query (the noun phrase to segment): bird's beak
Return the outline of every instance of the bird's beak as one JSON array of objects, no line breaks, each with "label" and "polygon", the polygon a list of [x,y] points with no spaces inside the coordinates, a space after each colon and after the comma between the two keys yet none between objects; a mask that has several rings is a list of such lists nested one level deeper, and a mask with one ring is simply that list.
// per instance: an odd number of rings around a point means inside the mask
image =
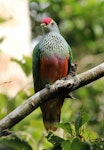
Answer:
[{"label": "bird's beak", "polygon": [[48,26],[44,23],[41,23],[41,25],[40,25],[42,29],[42,30],[44,34],[44,30],[46,32],[50,31],[48,30]]},{"label": "bird's beak", "polygon": [[41,23],[40,27],[41,26],[42,27],[46,27],[46,24],[45,23]]}]

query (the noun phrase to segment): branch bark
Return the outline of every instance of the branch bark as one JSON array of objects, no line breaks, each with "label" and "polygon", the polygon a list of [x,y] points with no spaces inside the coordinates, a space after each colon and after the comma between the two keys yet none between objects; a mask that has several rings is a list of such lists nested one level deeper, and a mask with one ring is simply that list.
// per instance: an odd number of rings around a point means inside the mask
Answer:
[{"label": "branch bark", "polygon": [[16,124],[27,116],[38,107],[45,101],[46,101],[53,98],[58,97],[64,96],[73,91],[94,81],[104,76],[104,63],[103,63],[99,65],[98,66],[87,71],[78,75],[73,76],[75,77],[68,76],[64,79],[58,80],[53,84],[36,93],[36,94],[32,96],[28,99],[25,102],[10,113],[4,118],[0,121],[0,136],[2,136],[5,132],[7,130],[14,126]]}]

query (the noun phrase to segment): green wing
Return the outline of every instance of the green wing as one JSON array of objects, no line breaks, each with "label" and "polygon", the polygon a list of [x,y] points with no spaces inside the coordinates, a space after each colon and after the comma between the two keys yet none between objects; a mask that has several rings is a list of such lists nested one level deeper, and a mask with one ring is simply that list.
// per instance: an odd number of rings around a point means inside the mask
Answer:
[{"label": "green wing", "polygon": [[71,52],[71,48],[68,44],[68,48],[70,57],[68,65],[68,74],[70,71],[70,66],[73,59],[72,50]]},{"label": "green wing", "polygon": [[70,56],[70,62],[72,62],[73,58],[71,47],[68,45],[68,48]]},{"label": "green wing", "polygon": [[37,44],[34,49],[33,51],[32,58],[32,69],[33,75],[34,85],[34,89],[36,93],[40,88],[39,85],[40,87],[40,77],[39,73],[40,67],[40,53],[39,44]]}]

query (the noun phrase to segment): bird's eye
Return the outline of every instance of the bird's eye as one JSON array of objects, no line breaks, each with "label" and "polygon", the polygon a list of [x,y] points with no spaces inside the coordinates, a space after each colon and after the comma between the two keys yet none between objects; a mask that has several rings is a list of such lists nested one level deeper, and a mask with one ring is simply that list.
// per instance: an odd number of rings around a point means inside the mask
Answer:
[{"label": "bird's eye", "polygon": [[51,25],[52,27],[54,24],[54,22],[52,22]]}]

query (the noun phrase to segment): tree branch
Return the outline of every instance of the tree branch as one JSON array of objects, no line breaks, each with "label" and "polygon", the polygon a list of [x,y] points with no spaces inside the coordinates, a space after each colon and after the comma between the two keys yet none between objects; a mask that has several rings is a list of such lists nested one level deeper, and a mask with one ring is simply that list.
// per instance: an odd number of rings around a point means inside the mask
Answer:
[{"label": "tree branch", "polygon": [[58,80],[53,84],[36,93],[36,94],[32,96],[28,99],[25,102],[10,113],[4,118],[0,121],[0,135],[2,136],[5,132],[6,131],[12,127],[27,116],[28,115],[43,103],[43,102],[53,98],[58,97],[64,96],[73,91],[94,81],[104,76],[104,63],[103,63],[99,65],[98,66],[87,71],[78,75],[73,76],[75,77],[69,76],[68,76],[64,79]]}]

